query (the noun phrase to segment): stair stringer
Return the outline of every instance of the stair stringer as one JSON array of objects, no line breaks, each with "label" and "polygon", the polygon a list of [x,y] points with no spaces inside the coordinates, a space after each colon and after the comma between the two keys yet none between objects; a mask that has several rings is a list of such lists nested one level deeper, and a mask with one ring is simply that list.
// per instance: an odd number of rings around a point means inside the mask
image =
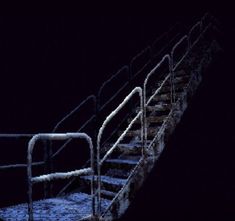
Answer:
[{"label": "stair stringer", "polygon": [[138,190],[143,184],[150,171],[152,170],[157,160],[160,156],[166,144],[169,137],[174,131],[177,125],[180,121],[183,114],[186,109],[191,98],[195,93],[198,87],[202,80],[203,75],[211,63],[214,57],[221,49],[217,42],[213,40],[206,51],[203,55],[199,63],[195,69],[191,70],[191,76],[188,85],[184,91],[181,96],[173,106],[168,116],[158,132],[152,142],[147,149],[145,157],[142,157],[139,162],[133,170],[127,180],[126,183],[116,196],[112,201],[110,205],[100,218],[100,220],[111,221],[120,218],[125,212],[134,198],[135,194]]}]

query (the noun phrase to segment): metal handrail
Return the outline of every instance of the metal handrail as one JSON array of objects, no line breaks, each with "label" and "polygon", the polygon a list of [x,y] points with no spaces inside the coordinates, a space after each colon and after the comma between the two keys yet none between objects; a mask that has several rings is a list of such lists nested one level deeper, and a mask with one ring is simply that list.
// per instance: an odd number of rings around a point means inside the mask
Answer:
[{"label": "metal handrail", "polygon": [[[52,131],[52,133],[55,133],[57,130],[62,124],[66,120],[70,117],[75,113],[79,111],[83,106],[91,100],[93,101],[94,105],[94,114],[79,128],[76,132],[83,130],[83,128],[95,119],[96,115],[95,116],[96,102],[96,98],[94,95],[90,95],[85,99],[75,108],[71,111],[58,122],[54,127]],[[22,138],[20,137],[30,138],[34,136],[36,134],[0,134],[0,138]],[[11,164],[9,165],[4,165],[0,166],[0,170],[10,169],[19,168],[26,168],[27,166],[27,164]],[[57,151],[50,156],[51,158],[52,159],[58,155],[65,147],[70,141],[71,143],[71,139],[69,139],[66,143],[61,146]],[[44,161],[40,161],[32,164],[34,166],[38,166],[45,165],[46,162]]]},{"label": "metal handrail", "polygon": [[[156,94],[161,88],[163,84],[167,81],[171,74],[172,68],[171,63],[171,59],[170,55],[166,54],[162,59],[150,72],[146,77],[144,81],[143,88],[143,97],[144,107],[143,111],[144,119],[144,139],[146,142],[147,138],[147,127],[146,114],[146,110],[148,105]],[[164,80],[162,84],[148,100],[147,102],[146,92],[147,84],[150,78],[155,72],[163,63],[163,62],[167,60],[168,61],[169,73],[165,79]]]},{"label": "metal handrail", "polygon": [[192,43],[191,39],[192,37],[193,32],[198,28],[199,30],[199,36],[200,34],[202,30],[201,31],[202,25],[201,26],[202,22],[201,20],[199,21],[194,25],[193,26],[190,30],[188,34],[188,42],[189,50],[192,46],[193,48],[193,45],[197,42],[195,41],[199,38],[195,38],[197,39]]},{"label": "metal handrail", "polygon": [[[34,136],[36,134],[0,134],[0,138],[7,138],[5,139],[13,138],[17,139],[22,138],[30,138]],[[27,164],[16,163],[18,164],[14,164],[2,165],[0,166],[0,170],[5,170],[19,168],[26,168],[27,166]],[[32,166],[40,166],[45,164],[45,162],[43,161],[39,161],[34,163],[33,162]]]},{"label": "metal handrail", "polygon": [[[119,93],[127,86],[129,82],[128,82],[129,80],[126,81],[123,85],[111,98],[103,104],[101,106],[101,96],[104,89],[107,85],[115,79],[121,74],[124,72],[122,71],[126,71],[127,74],[129,74],[129,67],[126,65],[120,69],[113,75],[107,80],[102,84],[98,92],[97,97],[97,110],[98,112],[103,110]],[[128,75],[127,77],[129,77]]]},{"label": "metal handrail", "polygon": [[[132,58],[129,65],[130,67],[130,78],[132,79],[138,75],[139,75],[140,72],[150,63],[151,59],[151,48],[152,47],[148,46]],[[150,57],[148,61],[142,66],[140,70],[139,70],[135,73],[133,73],[133,63],[140,57],[144,54],[148,52],[150,56]]]},{"label": "metal handrail", "polygon": [[[201,20],[194,25],[193,25],[188,34],[189,35],[184,35],[173,47],[171,51],[170,55],[165,55],[162,59],[150,72],[146,77],[144,83],[143,88],[144,112],[144,141],[146,142],[148,134],[147,133],[147,124],[146,117],[147,107],[148,105],[151,101],[159,92],[163,86],[170,77],[172,77],[171,92],[175,102],[174,80],[174,73],[177,68],[181,63],[187,55],[194,45],[198,42],[202,35],[207,29],[210,25],[210,24],[203,29],[202,28],[202,22],[205,17],[208,16],[208,13],[203,16]],[[156,89],[152,96],[151,95],[147,102],[146,90],[147,84],[149,79],[154,73],[161,65],[166,59],[168,60],[169,72],[169,73],[162,82],[160,86]],[[185,41],[189,42],[188,43],[188,47],[187,47],[186,51],[180,60],[175,64],[174,63],[174,54],[175,50]],[[200,26],[200,33],[196,40],[191,44],[190,40],[189,40],[193,31]]]},{"label": "metal handrail", "polygon": [[71,111],[56,124],[52,131],[52,133],[56,132],[60,125],[71,116],[75,113],[80,110],[80,108],[88,102],[88,101],[93,100],[95,108],[96,106],[96,97],[93,95],[88,96],[85,100],[84,100],[75,108]]},{"label": "metal handrail", "polygon": [[[131,92],[119,105],[116,109],[109,114],[106,119],[103,123],[99,130],[97,138],[97,169],[98,181],[97,196],[98,216],[100,215],[101,211],[101,167],[104,162],[111,153],[112,153],[119,143],[124,137],[128,131],[139,117],[141,117],[141,140],[143,143],[143,93],[141,87],[135,87]],[[106,153],[103,157],[104,158],[100,159],[100,152],[101,140],[103,132],[107,125],[117,114],[128,102],[135,94],[138,94],[140,99],[140,110],[136,116],[129,124],[125,130],[113,145]]]},{"label": "metal handrail", "polygon": [[[48,133],[46,134],[38,134],[34,136],[33,137],[29,142],[28,147],[27,161],[28,187],[28,209],[29,221],[33,221],[33,209],[32,190],[33,184],[36,183],[54,180],[55,179],[65,179],[69,178],[73,176],[79,176],[85,174],[91,174],[92,176],[91,184],[92,208],[92,215],[95,216],[95,208],[94,183],[94,153],[92,141],[90,137],[87,134],[83,133]],[[52,173],[34,177],[32,175],[32,156],[33,150],[37,141],[40,140],[55,140],[76,139],[81,139],[79,138],[85,139],[89,145],[90,151],[90,160],[91,162],[90,167],[83,169],[76,170],[68,172],[58,173]]]},{"label": "metal handrail", "polygon": [[[203,17],[201,19],[201,31],[202,31],[205,19],[208,17],[212,17],[210,13],[208,12],[206,13],[205,13]],[[207,25],[206,24],[206,26],[207,26]]]},{"label": "metal handrail", "polygon": [[[164,33],[159,37],[155,39],[153,43],[152,43],[150,47],[151,47],[151,53],[152,51],[153,53],[153,49],[157,43],[158,42],[162,39],[166,37],[167,39],[168,40],[169,40],[169,36],[168,36],[171,31],[175,29],[177,26],[182,25],[178,22],[177,22],[172,26],[171,26],[169,30]],[[168,43],[168,45],[164,46],[158,53],[154,54],[152,53],[152,58],[157,55],[158,55],[165,50],[170,43],[175,39],[177,35],[172,38],[174,39],[171,39]]]},{"label": "metal handrail", "polygon": [[188,52],[189,47],[188,46],[186,51],[180,60],[175,64],[174,63],[174,54],[176,49],[185,41],[186,41],[188,45],[188,35],[184,35],[174,46],[171,51],[172,67],[173,72],[178,67],[182,61],[186,56]]}]

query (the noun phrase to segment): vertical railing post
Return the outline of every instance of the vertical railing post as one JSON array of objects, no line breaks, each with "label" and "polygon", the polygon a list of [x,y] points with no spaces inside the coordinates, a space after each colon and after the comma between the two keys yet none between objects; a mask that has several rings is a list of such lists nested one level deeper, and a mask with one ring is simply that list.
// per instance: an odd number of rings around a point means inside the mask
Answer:
[{"label": "vertical railing post", "polygon": [[35,144],[36,140],[36,136],[34,136],[29,142],[28,149],[28,153],[27,158],[28,162],[27,167],[28,183],[28,221],[33,221],[33,208],[32,191],[32,184],[33,186],[32,179],[32,153],[33,147]]},{"label": "vertical railing post", "polygon": [[98,217],[100,217],[101,213],[101,192],[100,194],[101,188],[101,173],[100,156],[100,137],[98,133],[97,142],[97,181],[96,179],[97,183],[97,191],[96,196],[97,194],[97,210],[96,212]]},{"label": "vertical railing post", "polygon": [[146,98],[146,91],[145,86],[144,84],[143,95],[143,114],[142,112],[143,116],[143,120],[144,140],[145,146],[147,142],[147,129],[146,114],[147,109]]},{"label": "vertical railing post", "polygon": [[[44,152],[44,174],[48,174],[50,173],[49,168],[49,155],[48,148],[46,140],[43,140]],[[44,197],[45,199],[48,198],[49,192],[49,184],[50,186],[49,182],[45,182],[43,183],[44,189]]]},{"label": "vertical railing post", "polygon": [[168,66],[170,74],[172,69],[171,60],[171,56],[168,54],[166,54],[161,60],[150,72],[146,77],[144,81],[143,88],[143,119],[144,135],[144,139],[147,145],[148,134],[147,133],[147,108],[148,104],[147,97],[147,84],[149,80],[149,79],[162,64],[166,59],[168,62]]},{"label": "vertical railing post", "polygon": [[170,77],[171,93],[171,106],[172,104],[172,107],[175,102],[175,90],[174,79],[175,75],[174,77],[174,72],[173,68],[174,64],[173,52],[172,51],[169,61],[169,65]]},{"label": "vertical railing post", "polygon": [[146,111],[144,107],[145,106],[144,101],[144,95],[143,90],[140,96],[140,103],[141,119],[141,135],[142,151],[142,156],[146,157],[146,153],[147,141],[146,137],[144,136],[145,132],[145,127],[146,115],[145,111]]}]

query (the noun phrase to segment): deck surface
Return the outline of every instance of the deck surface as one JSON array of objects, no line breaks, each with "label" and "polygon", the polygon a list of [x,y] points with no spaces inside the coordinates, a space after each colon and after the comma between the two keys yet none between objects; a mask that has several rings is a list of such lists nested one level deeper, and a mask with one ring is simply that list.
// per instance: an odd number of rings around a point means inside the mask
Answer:
[{"label": "deck surface", "polygon": [[[65,197],[45,199],[46,200],[35,201],[33,204],[33,212],[35,221],[53,221],[57,220],[64,221],[77,221],[81,219],[90,215],[92,211],[91,210],[91,196],[87,194],[83,193],[74,193]],[[0,209],[0,220],[9,221],[26,221],[28,218],[27,210],[28,208],[26,203]],[[111,201],[102,198],[102,207],[103,209],[107,208]]]}]

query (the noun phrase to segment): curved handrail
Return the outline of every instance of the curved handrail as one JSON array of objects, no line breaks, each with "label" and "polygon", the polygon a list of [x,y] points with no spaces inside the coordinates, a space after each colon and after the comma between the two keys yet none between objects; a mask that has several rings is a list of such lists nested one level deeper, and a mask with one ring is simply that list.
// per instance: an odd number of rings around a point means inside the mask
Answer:
[{"label": "curved handrail", "polygon": [[[60,120],[55,126],[52,131],[52,133],[55,133],[60,126],[70,117],[77,112],[86,104],[89,102],[93,102],[94,108],[94,114],[90,116],[90,118],[85,122],[82,125],[76,132],[80,132],[84,128],[91,122],[96,118],[96,111],[97,101],[95,96],[94,95],[90,95],[85,99],[76,107]],[[45,157],[49,159],[49,162],[52,158],[53,159],[70,143],[72,139],[68,139],[64,144],[60,146],[58,150],[54,153],[52,153],[52,145],[51,143],[49,147],[50,149],[50,156],[46,153],[45,152]]]},{"label": "curved handrail", "polygon": [[[147,66],[151,59],[151,48],[152,47],[148,46],[132,58],[129,65],[130,69],[130,78],[133,79],[135,77]],[[150,59],[139,69],[141,70],[139,70],[135,73],[133,73],[133,63],[146,52],[148,52],[150,56]]]},{"label": "curved handrail", "polygon": [[52,133],[56,132],[60,125],[71,116],[75,113],[80,110],[80,108],[90,100],[93,100],[95,108],[96,106],[96,97],[93,95],[88,96],[86,99],[85,99],[76,107],[71,111],[56,124],[52,131]]},{"label": "curved handrail", "polygon": [[122,71],[126,71],[127,74],[129,74],[129,67],[126,65],[121,68],[113,75],[107,80],[102,84],[98,92],[97,99],[97,111],[100,111],[107,106],[107,104],[111,102],[122,90],[128,83],[128,81],[119,89],[118,90],[111,98],[102,105],[101,104],[101,96],[104,89],[107,85],[115,79],[121,74],[124,72]]},{"label": "curved handrail", "polygon": [[[204,22],[207,17],[211,17],[211,15],[208,11],[207,13],[205,13],[203,17],[201,19],[201,32],[203,30]],[[206,26],[207,26],[207,25],[206,24]]]},{"label": "curved handrail", "polygon": [[[17,139],[22,138],[30,138],[34,136],[36,134],[0,134],[0,138],[4,138],[8,139],[13,138]],[[16,164],[1,165],[0,167],[0,170],[5,170],[19,168],[26,168],[27,166],[27,164],[18,163]],[[32,166],[38,166],[46,164],[43,162],[45,161],[39,161],[34,163],[33,162]]]},{"label": "curved handrail", "polygon": [[174,46],[171,51],[172,67],[172,71],[176,70],[176,69],[185,57],[187,55],[188,51],[189,48],[188,47],[185,53],[179,61],[175,64],[174,63],[174,53],[177,48],[185,41],[188,43],[188,35],[184,35]]},{"label": "curved handrail", "polygon": [[[147,129],[146,114],[146,110],[147,106],[156,94],[156,92],[150,97],[148,101],[147,102],[146,91],[147,84],[149,80],[149,79],[155,72],[163,63],[166,59],[168,61],[169,73],[171,73],[172,69],[171,62],[171,58],[169,54],[166,54],[162,59],[150,72],[146,77],[144,81],[143,88],[143,93],[144,111],[144,139],[147,140]],[[168,78],[169,78],[170,74],[168,74],[168,75],[164,81],[164,84]],[[161,89],[157,90],[158,91]]]},{"label": "curved handrail", "polygon": [[[47,134],[38,134],[34,136],[33,137],[29,142],[28,147],[27,162],[28,188],[28,210],[29,220],[32,221],[33,219],[33,207],[32,192],[32,188],[34,183],[49,181],[56,179],[65,179],[69,178],[73,176],[79,176],[85,174],[91,174],[92,176],[91,184],[92,208],[92,214],[94,217],[95,213],[95,209],[94,186],[93,187],[94,179],[94,153],[92,141],[90,137],[87,134],[83,133],[49,133]],[[91,163],[89,168],[86,168],[78,170],[68,172],[58,173],[52,173],[34,177],[32,175],[32,156],[33,150],[37,141],[40,140],[55,140],[76,139],[80,139],[80,138],[86,140],[89,145],[90,151],[90,157]]]},{"label": "curved handrail", "polygon": [[199,34],[200,36],[201,28],[201,20],[199,21],[194,25],[193,26],[190,30],[188,34],[188,45],[189,49],[195,44],[197,39],[199,38],[197,36],[196,40],[192,43],[192,41],[191,40],[193,32],[198,28],[199,30]]},{"label": "curved handrail", "polygon": [[[97,138],[97,164],[98,182],[98,186],[97,190],[98,196],[97,200],[98,206],[98,215],[100,215],[101,209],[101,197],[100,193],[101,189],[101,177],[100,179],[101,171],[101,167],[103,163],[111,153],[112,153],[119,143],[124,137],[128,131],[132,126],[137,119],[141,116],[141,140],[143,143],[143,93],[141,87],[135,87],[129,94],[118,106],[115,110],[110,113],[106,118],[99,130]],[[107,152],[103,157],[104,158],[100,159],[100,152],[101,140],[103,132],[107,125],[128,102],[135,94],[139,94],[140,99],[140,103],[141,109],[134,119],[130,122],[128,126],[125,130],[113,145]]]},{"label": "curved handrail", "polygon": [[160,36],[155,39],[151,45],[153,46],[155,44],[159,41],[165,36],[169,34],[173,29],[174,31],[174,27],[175,28],[179,25],[181,24],[178,22],[177,22],[173,25],[165,32]]},{"label": "curved handrail", "polygon": [[[178,22],[175,23],[175,24],[170,27],[170,29],[154,40],[150,47],[151,47],[151,55],[154,56],[159,55],[162,51],[163,53],[164,49],[168,46],[164,46],[158,53],[154,54],[153,55],[153,50],[156,44],[159,42],[165,37],[169,38],[168,34],[172,32],[172,30],[173,30],[178,26],[182,24]],[[175,37],[169,42],[170,43]],[[167,40],[169,40],[168,38]]]}]

